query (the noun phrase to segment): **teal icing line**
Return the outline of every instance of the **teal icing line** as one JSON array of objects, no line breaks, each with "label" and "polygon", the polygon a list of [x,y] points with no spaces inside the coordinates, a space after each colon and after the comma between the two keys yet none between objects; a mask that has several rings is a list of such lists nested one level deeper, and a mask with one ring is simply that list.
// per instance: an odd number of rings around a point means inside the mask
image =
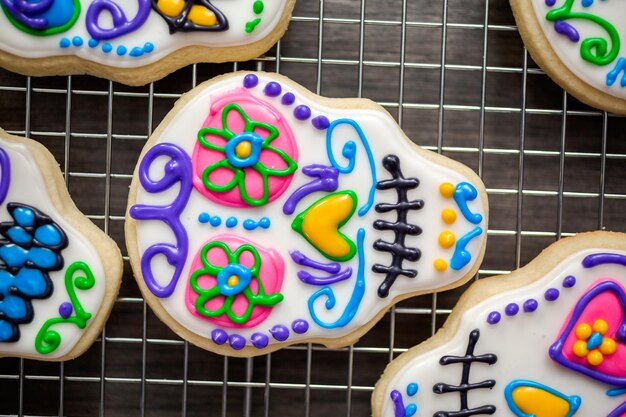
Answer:
[{"label": "teal icing line", "polygon": [[330,162],[340,173],[345,174],[351,173],[354,169],[356,157],[356,151],[357,147],[355,142],[351,140],[347,141],[342,148],[341,154],[348,160],[348,165],[344,167],[339,164],[333,155],[332,142],[332,134],[336,126],[345,124],[349,125],[355,130],[364,149],[367,155],[372,181],[367,201],[358,211],[358,216],[363,216],[369,211],[373,204],[376,187],[376,167],[373,155],[366,136],[357,122],[351,119],[339,119],[332,122],[327,129],[326,143],[328,158]]},{"label": "teal icing line", "polygon": [[620,57],[618,61],[613,70],[608,73],[606,77],[606,82],[607,86],[611,87],[615,83],[619,76],[620,72],[623,72],[622,77],[620,83],[621,87],[626,87],[626,58]]},{"label": "teal icing line", "polygon": [[327,323],[318,318],[314,308],[315,301],[320,297],[325,295],[327,298],[325,305],[327,310],[333,309],[336,304],[336,298],[334,292],[330,286],[326,286],[316,292],[309,298],[308,303],[309,310],[312,318],[315,323],[324,328],[331,328],[344,327],[353,319],[357,312],[365,292],[365,281],[364,277],[365,261],[364,250],[363,246],[365,234],[365,229],[360,228],[357,233],[357,242],[359,266],[354,288],[350,299],[343,313],[335,322]]},{"label": "teal icing line", "polygon": [[455,270],[459,270],[468,264],[471,260],[471,253],[465,249],[466,247],[472,239],[482,234],[482,227],[476,227],[466,234],[459,238],[456,244],[454,253],[450,261],[450,267]]},{"label": "teal icing line", "polygon": [[453,197],[463,215],[468,222],[475,224],[479,224],[483,218],[481,214],[477,213],[472,213],[468,206],[468,201],[472,201],[476,199],[478,195],[476,188],[471,184],[467,182],[462,182],[456,185]]},{"label": "teal icing line", "polygon": [[568,413],[565,417],[570,417],[574,415],[579,408],[582,401],[581,397],[576,395],[572,396],[567,396],[550,387],[537,382],[526,380],[514,380],[506,386],[504,393],[507,403],[512,412],[518,417],[535,417],[531,414],[527,414],[520,410],[516,403],[514,402],[512,394],[516,388],[523,386],[535,388],[543,390],[564,400],[570,405],[570,409]]}]

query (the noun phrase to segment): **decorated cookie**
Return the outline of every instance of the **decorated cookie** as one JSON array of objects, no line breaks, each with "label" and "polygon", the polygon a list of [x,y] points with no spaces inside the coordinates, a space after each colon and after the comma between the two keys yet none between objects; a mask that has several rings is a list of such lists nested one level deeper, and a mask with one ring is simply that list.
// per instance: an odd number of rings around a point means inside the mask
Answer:
[{"label": "decorated cookie", "polygon": [[626,40],[626,8],[621,0],[510,0],[519,30],[526,45],[533,58],[549,76],[563,88],[582,101],[592,106],[609,111],[626,114],[626,50],[623,45]]},{"label": "decorated cookie", "polygon": [[41,145],[34,141],[9,135],[0,130],[0,356],[13,356],[52,361],[72,359],[85,351],[99,334],[109,314],[118,291],[122,270],[122,259],[118,248],[112,240],[77,210],[70,198],[57,164],[51,154]]},{"label": "decorated cookie", "polygon": [[290,343],[313,342],[335,347],[351,344],[372,327],[392,304],[407,297],[459,286],[476,273],[486,244],[487,198],[481,182],[469,168],[411,144],[389,114],[369,100],[321,98],[284,77],[268,73],[234,73],[211,80],[182,97],[149,140],[141,156],[131,186],[125,236],[133,270],[145,298],[158,316],[182,337],[204,348],[227,355],[252,356],[272,351]]},{"label": "decorated cookie", "polygon": [[268,50],[285,33],[296,0],[0,0],[0,66],[27,75],[63,75],[87,73],[131,85],[141,85],[157,80],[174,71],[191,63],[241,61],[257,57]]},{"label": "decorated cookie", "polygon": [[602,416],[619,417],[626,415],[626,234],[593,231],[554,243],[528,265],[506,276],[478,280],[463,296],[442,329],[431,339],[401,355],[389,365],[374,391],[372,403],[374,417],[454,416],[495,415],[499,416],[538,417]]}]

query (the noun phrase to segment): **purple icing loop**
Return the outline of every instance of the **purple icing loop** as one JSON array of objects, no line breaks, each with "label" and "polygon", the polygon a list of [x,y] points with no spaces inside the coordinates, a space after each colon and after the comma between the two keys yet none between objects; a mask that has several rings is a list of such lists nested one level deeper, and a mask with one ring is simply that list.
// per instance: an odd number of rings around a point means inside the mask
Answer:
[{"label": "purple icing loop", "polygon": [[9,189],[11,177],[11,168],[10,159],[8,155],[4,150],[0,148],[0,205],[3,203],[7,195]]},{"label": "purple icing loop", "polygon": [[335,274],[339,272],[341,268],[340,264],[336,262],[326,263],[322,263],[309,258],[298,250],[290,251],[290,255],[293,261],[299,265],[308,267],[324,271],[331,274]]},{"label": "purple icing loop", "polygon": [[[146,154],[141,162],[139,169],[139,178],[144,189],[150,193],[159,193],[168,189],[180,181],[180,189],[177,198],[169,205],[161,206],[143,205],[137,204],[130,208],[130,216],[137,220],[161,220],[170,227],[176,238],[176,244],[164,243],[157,243],[149,247],[142,256],[141,267],[144,280],[149,289],[158,297],[169,297],[173,292],[184,267],[188,252],[188,237],[184,227],[179,217],[186,205],[192,189],[192,167],[190,158],[180,147],[169,143],[162,143],[154,146]],[[157,255],[164,255],[170,265],[176,267],[173,276],[165,286],[161,286],[154,277],[151,265],[152,258]],[[155,181],[150,177],[150,167],[153,161],[162,156],[167,156],[171,158],[165,165],[163,178]]]},{"label": "purple icing loop", "polygon": [[336,283],[347,279],[352,276],[352,268],[348,267],[344,271],[325,277],[321,277],[315,276],[305,271],[299,271],[297,274],[298,278],[303,282],[311,285],[322,286]]},{"label": "purple icing loop", "polygon": [[[137,14],[133,19],[129,20],[120,6],[111,0],[94,0],[88,8],[85,19],[85,24],[90,35],[97,40],[110,40],[134,31],[138,29],[147,19],[151,10],[151,0],[138,0],[138,10]],[[105,10],[109,12],[113,21],[113,28],[103,28],[99,26],[98,22],[100,14]]]},{"label": "purple icing loop", "polygon": [[331,166],[327,166],[318,164],[314,164],[303,167],[302,172],[308,176],[316,179],[303,185],[294,191],[284,204],[283,209],[283,213],[288,215],[293,214],[297,205],[301,199],[314,192],[321,191],[330,192],[335,191],[338,187],[338,179],[339,173],[337,169]]},{"label": "purple icing loop", "polygon": [[568,23],[564,21],[559,20],[554,23],[554,28],[557,33],[567,36],[572,42],[577,42],[580,40],[580,36],[577,30],[573,26]]},{"label": "purple icing loop", "polygon": [[3,7],[7,9],[14,18],[23,24],[33,29],[38,30],[46,29],[48,22],[46,18],[40,17],[33,17],[27,15],[32,14],[40,14],[46,12],[51,6],[54,0],[43,0],[30,2],[26,0],[16,0],[12,1],[6,0],[1,0],[0,3]]}]

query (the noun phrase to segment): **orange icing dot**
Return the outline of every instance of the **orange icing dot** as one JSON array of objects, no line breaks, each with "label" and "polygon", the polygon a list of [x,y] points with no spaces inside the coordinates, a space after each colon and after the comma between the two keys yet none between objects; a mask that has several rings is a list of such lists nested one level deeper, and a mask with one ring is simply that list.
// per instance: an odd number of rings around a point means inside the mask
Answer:
[{"label": "orange icing dot", "polygon": [[442,211],[441,216],[443,221],[447,224],[451,224],[455,222],[456,218],[456,213],[453,209],[449,208],[446,208]]},{"label": "orange icing dot", "polygon": [[441,247],[446,248],[451,248],[454,244],[456,240],[453,232],[446,230],[441,233],[438,240]]},{"label": "orange icing dot", "polygon": [[596,366],[600,365],[603,361],[603,359],[604,359],[602,354],[599,350],[595,349],[591,351],[588,353],[587,358],[588,363],[594,366]]},{"label": "orange icing dot", "polygon": [[576,328],[575,332],[577,339],[584,340],[588,339],[591,335],[592,333],[592,329],[590,325],[586,323],[580,323]]},{"label": "orange icing dot", "polygon": [[603,335],[608,331],[608,324],[605,320],[601,319],[599,319],[594,322],[593,326],[593,330]]},{"label": "orange icing dot", "polygon": [[454,193],[455,189],[454,185],[449,182],[445,182],[440,184],[440,191],[441,195],[447,198],[451,198]]},{"label": "orange icing dot", "polygon": [[442,272],[444,272],[447,268],[447,262],[444,260],[440,258],[439,258],[434,261],[434,267],[437,271]]}]

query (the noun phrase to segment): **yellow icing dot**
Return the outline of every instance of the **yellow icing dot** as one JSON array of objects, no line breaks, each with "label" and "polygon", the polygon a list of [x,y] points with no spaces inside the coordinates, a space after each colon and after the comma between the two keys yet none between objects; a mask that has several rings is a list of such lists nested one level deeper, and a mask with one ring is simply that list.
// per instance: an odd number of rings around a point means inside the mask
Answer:
[{"label": "yellow icing dot", "polygon": [[243,159],[248,157],[251,153],[251,144],[249,141],[245,140],[237,144],[235,148],[235,152],[238,157]]},{"label": "yellow icing dot", "polygon": [[232,287],[236,286],[239,282],[239,277],[236,275],[232,275],[228,278],[227,282],[228,286]]},{"label": "yellow icing dot", "polygon": [[594,322],[593,326],[593,330],[603,335],[608,331],[608,324],[605,320],[601,319],[599,319]]},{"label": "yellow icing dot", "polygon": [[454,193],[455,189],[454,185],[453,184],[448,182],[445,182],[440,185],[440,191],[441,195],[447,198],[451,198]]},{"label": "yellow icing dot", "polygon": [[444,260],[440,258],[439,258],[434,261],[434,267],[437,271],[442,272],[444,272],[447,268],[447,262]]},{"label": "yellow icing dot", "polygon": [[574,344],[572,348],[573,353],[578,357],[584,357],[588,354],[587,343],[581,340],[577,340]]},{"label": "yellow icing dot", "polygon": [[600,352],[605,355],[610,355],[616,352],[616,343],[613,339],[609,338],[603,338],[601,346],[599,348]]},{"label": "yellow icing dot", "polygon": [[446,208],[442,211],[441,216],[443,221],[447,224],[451,224],[455,222],[456,218],[456,213],[453,209],[449,208]]},{"label": "yellow icing dot", "polygon": [[214,13],[210,10],[203,6],[199,5],[193,5],[190,10],[188,15],[188,19],[194,23],[201,26],[213,26],[217,24],[217,19]]},{"label": "yellow icing dot", "polygon": [[455,242],[455,234],[450,231],[447,230],[442,232],[439,236],[439,242],[440,246],[447,249],[453,246]]},{"label": "yellow icing dot", "polygon": [[576,334],[577,339],[584,340],[588,339],[591,335],[592,333],[592,329],[590,325],[586,323],[580,323],[576,328],[575,334]]},{"label": "yellow icing dot", "polygon": [[603,361],[603,355],[599,350],[595,349],[591,351],[588,353],[587,358],[588,363],[594,366],[596,366],[600,365]]},{"label": "yellow icing dot", "polygon": [[170,17],[175,17],[180,15],[183,11],[185,4],[185,0],[158,0],[157,4],[157,8],[164,14]]}]

